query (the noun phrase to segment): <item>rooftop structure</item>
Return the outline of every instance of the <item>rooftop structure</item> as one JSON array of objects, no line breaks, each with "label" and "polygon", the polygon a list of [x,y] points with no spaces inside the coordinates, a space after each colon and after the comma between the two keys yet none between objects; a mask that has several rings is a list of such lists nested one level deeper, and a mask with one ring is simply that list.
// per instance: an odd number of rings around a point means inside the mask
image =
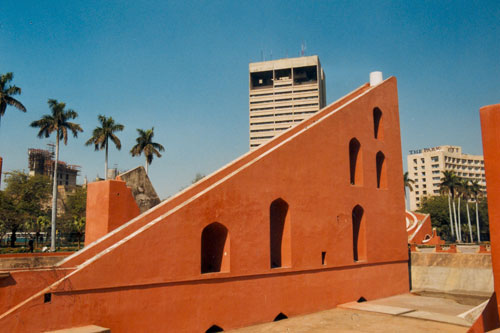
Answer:
[{"label": "rooftop structure", "polygon": [[302,120],[317,112],[326,105],[325,75],[321,66],[318,56],[306,56],[308,57],[291,58],[252,63],[249,64],[249,102],[250,146],[251,150],[268,141]]},{"label": "rooftop structure", "polygon": [[443,146],[414,150],[410,150],[410,154],[407,156],[408,174],[409,178],[414,180],[413,191],[410,191],[410,210],[416,210],[420,208],[424,197],[431,196],[436,196],[440,194],[440,185],[443,171],[453,171],[457,176],[471,181],[478,180],[483,191],[486,192],[486,186],[483,156],[479,155],[462,154],[462,148],[458,146],[453,146],[445,145]]},{"label": "rooftop structure", "polygon": [[[54,152],[47,150],[30,148],[28,151],[29,167],[29,173],[31,176],[38,175],[44,175],[53,179],[54,167],[55,163],[54,158]],[[57,185],[74,186],[76,185],[76,178],[79,172],[79,166],[75,165],[70,165],[62,161],[58,161],[58,174]]]}]

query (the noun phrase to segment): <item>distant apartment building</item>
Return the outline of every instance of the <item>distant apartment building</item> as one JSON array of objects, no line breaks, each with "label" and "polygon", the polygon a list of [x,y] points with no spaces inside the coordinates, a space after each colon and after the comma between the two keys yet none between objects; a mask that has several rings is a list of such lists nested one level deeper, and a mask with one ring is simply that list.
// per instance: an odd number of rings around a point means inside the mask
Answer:
[{"label": "distant apartment building", "polygon": [[325,75],[322,69],[318,56],[305,56],[307,57],[291,58],[252,63],[249,64],[249,132],[251,150],[268,141],[302,120],[317,112],[326,105]]},{"label": "distant apartment building", "polygon": [[[55,163],[54,158],[54,153],[48,150],[38,149],[28,149],[28,161],[29,173],[31,176],[38,175],[43,175],[48,176],[52,181]],[[75,186],[77,175],[79,171],[79,167],[75,165],[69,165],[62,161],[58,161],[58,166],[57,185],[70,186]]]},{"label": "distant apartment building", "polygon": [[410,179],[414,180],[413,189],[409,194],[410,202],[410,210],[416,210],[420,208],[423,198],[429,196],[435,196],[440,194],[440,185],[443,171],[452,171],[458,176],[471,181],[478,180],[483,192],[486,193],[486,186],[483,155],[476,155],[462,154],[462,147],[445,145],[432,148],[427,148],[415,150],[410,150],[410,154],[407,156],[408,176]]}]

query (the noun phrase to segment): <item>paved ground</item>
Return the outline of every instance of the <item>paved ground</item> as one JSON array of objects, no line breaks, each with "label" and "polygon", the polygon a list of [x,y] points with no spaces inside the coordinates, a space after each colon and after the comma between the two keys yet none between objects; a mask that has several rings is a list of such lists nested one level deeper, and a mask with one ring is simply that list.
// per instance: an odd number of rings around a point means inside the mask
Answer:
[{"label": "paved ground", "polygon": [[295,317],[280,321],[252,326],[227,332],[234,333],[258,333],[262,332],[271,333],[285,333],[308,332],[327,333],[336,332],[340,333],[349,332],[401,332],[405,333],[416,332],[435,332],[452,333],[467,332],[468,328],[466,327],[443,323],[370,312],[351,310],[338,308],[330,310],[324,311],[308,315]]},{"label": "paved ground", "polygon": [[294,317],[276,322],[262,324],[230,331],[234,333],[281,332],[287,333],[298,332],[400,332],[408,333],[413,332],[466,332],[471,324],[465,315],[485,300],[480,298],[442,297],[444,295],[422,296],[411,294],[405,294],[378,300],[360,303],[353,302],[341,305],[337,308],[307,315]]}]

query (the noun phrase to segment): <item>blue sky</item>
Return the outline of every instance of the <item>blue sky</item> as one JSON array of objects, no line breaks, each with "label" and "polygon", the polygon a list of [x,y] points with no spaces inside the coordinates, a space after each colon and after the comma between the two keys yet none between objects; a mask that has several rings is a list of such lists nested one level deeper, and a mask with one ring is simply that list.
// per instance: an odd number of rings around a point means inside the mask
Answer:
[{"label": "blue sky", "polygon": [[97,114],[112,116],[126,127],[120,135],[123,150],[110,149],[110,165],[125,170],[143,163],[143,158],[131,157],[129,151],[135,142],[136,128],[155,128],[155,140],[165,146],[166,152],[150,166],[150,176],[160,196],[166,198],[191,182],[197,172],[208,174],[248,151],[248,62],[298,56],[303,42],[307,45],[306,54],[319,56],[326,74],[327,102],[330,103],[366,82],[370,71],[378,70],[398,78],[403,157],[412,149],[448,144],[461,145],[466,153],[482,154],[478,108],[500,102],[500,1],[142,1],[1,1],[0,6],[0,73],[15,72],[14,83],[24,90],[19,98],[28,109],[26,115],[10,107],[2,119],[0,129],[0,154],[4,159],[4,171],[27,168],[27,148],[45,148],[49,140],[36,138],[37,130],[29,127],[30,122],[49,112],[46,100],[54,97],[79,113],[78,121],[86,131],[61,148],[61,160],[82,166],[80,183],[85,175],[90,180],[103,175],[104,154],[84,145],[97,123]]}]

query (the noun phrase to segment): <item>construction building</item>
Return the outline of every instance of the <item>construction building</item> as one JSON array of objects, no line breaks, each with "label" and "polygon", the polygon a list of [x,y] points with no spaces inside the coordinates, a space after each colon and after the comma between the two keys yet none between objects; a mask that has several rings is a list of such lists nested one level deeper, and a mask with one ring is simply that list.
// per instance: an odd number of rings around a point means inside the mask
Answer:
[{"label": "construction building", "polygon": [[484,166],[484,158],[480,155],[471,155],[462,153],[462,148],[458,146],[453,146],[445,145],[443,146],[414,150],[410,150],[407,160],[408,170],[408,177],[414,181],[413,187],[413,191],[410,191],[410,210],[416,210],[420,208],[424,197],[440,195],[440,185],[443,175],[443,171],[452,171],[459,177],[472,181],[478,180],[484,193],[486,193],[486,184]]},{"label": "construction building", "polygon": [[[28,151],[29,163],[29,172],[30,176],[39,175],[49,176],[52,181],[53,178],[55,161],[54,160],[54,152],[49,150],[37,149],[30,148]],[[74,165],[70,165],[62,161],[58,161],[58,174],[57,185],[76,186],[76,180],[79,170],[79,166]]]},{"label": "construction building", "polygon": [[318,56],[306,56],[308,57],[291,58],[252,63],[249,64],[249,133],[251,150],[268,141],[290,127],[322,109],[326,104],[325,75],[322,69]]}]

